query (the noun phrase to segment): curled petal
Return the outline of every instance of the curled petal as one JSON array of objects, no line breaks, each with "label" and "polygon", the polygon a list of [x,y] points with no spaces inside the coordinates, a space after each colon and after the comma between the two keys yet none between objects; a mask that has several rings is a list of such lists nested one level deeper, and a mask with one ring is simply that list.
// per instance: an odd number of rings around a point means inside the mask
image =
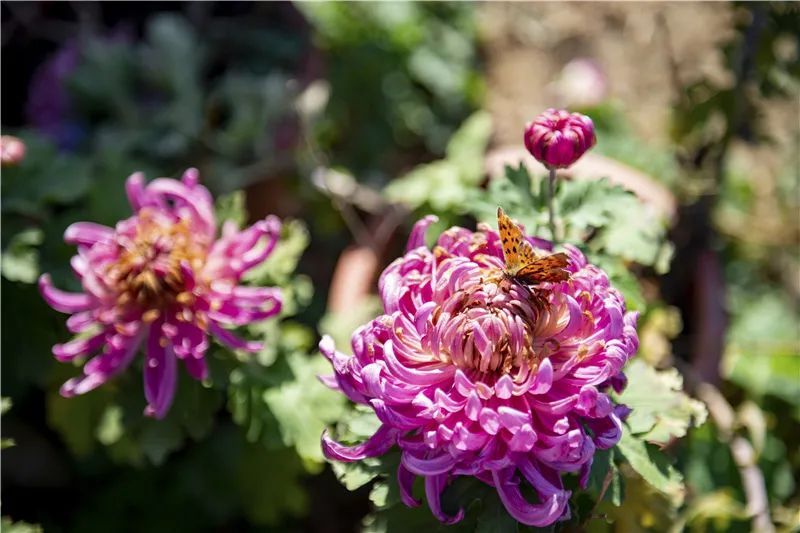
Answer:
[{"label": "curled petal", "polygon": [[52,284],[51,277],[47,274],[42,274],[39,279],[39,290],[46,302],[53,308],[58,311],[65,313],[75,313],[89,310],[96,305],[92,297],[83,293],[68,293],[55,288]]},{"label": "curled petal", "polygon": [[336,390],[340,390],[337,379],[335,375],[329,376],[317,376],[317,378],[322,384],[331,389]]},{"label": "curled petal", "polygon": [[536,527],[543,527],[551,524],[560,518],[564,513],[570,493],[570,491],[554,492],[544,496],[540,504],[530,504],[522,495],[518,483],[514,482],[512,476],[493,470],[492,477],[502,502],[510,515],[523,524]]},{"label": "curled petal", "polygon": [[452,469],[458,460],[448,453],[444,452],[430,458],[420,458],[406,451],[402,455],[402,464],[410,471],[418,475],[424,476],[428,476],[444,474]]},{"label": "curled petal", "polygon": [[75,333],[80,333],[90,328],[96,324],[94,314],[90,311],[87,311],[74,314],[67,319],[66,325],[70,332]]},{"label": "curled petal", "polygon": [[113,236],[113,230],[106,226],[89,222],[78,222],[72,224],[65,229],[64,239],[66,243],[87,246],[91,246],[99,242],[106,243],[111,243]]},{"label": "curled petal", "polygon": [[75,339],[67,343],[54,345],[52,351],[57,360],[64,362],[68,362],[78,356],[90,354],[102,346],[106,341],[106,332],[104,331],[92,337],[82,338]]},{"label": "curled petal", "polygon": [[446,485],[447,480],[449,476],[445,474],[439,475],[429,476],[425,478],[425,489],[428,502],[432,512],[437,519],[446,524],[453,524],[462,520],[464,516],[464,509],[459,509],[455,516],[450,516],[444,513],[441,507],[441,495]]},{"label": "curled petal", "polygon": [[125,187],[129,202],[134,211],[139,211],[144,204],[146,196],[144,182],[144,175],[140,171],[133,174],[126,180]]},{"label": "curled petal", "polygon": [[398,431],[386,425],[382,425],[368,440],[361,444],[348,447],[341,444],[331,439],[328,434],[327,429],[322,436],[322,450],[324,454],[328,459],[346,462],[351,462],[381,455],[389,450],[395,444],[397,437]]},{"label": "curled petal", "polygon": [[247,341],[238,337],[227,330],[224,329],[214,322],[209,322],[209,331],[219,340],[224,344],[234,349],[240,349],[251,352],[258,352],[263,348],[263,344],[255,341]]},{"label": "curled petal", "polygon": [[113,348],[107,352],[96,356],[84,366],[84,375],[69,380],[63,384],[60,390],[60,394],[65,397],[71,397],[88,392],[103,384],[128,366],[136,352],[141,342],[141,335],[136,334],[125,342]]},{"label": "curled petal", "polygon": [[146,192],[152,201],[163,208],[167,204],[166,199],[176,202],[175,211],[185,208],[189,209],[193,220],[197,224],[197,228],[206,238],[213,238],[215,231],[215,219],[213,211],[213,204],[209,202],[207,196],[197,192],[201,189],[191,190],[183,183],[172,179],[162,178],[157,178],[148,185]]},{"label": "curled petal", "polygon": [[409,251],[419,247],[425,246],[425,235],[429,226],[438,221],[438,217],[432,215],[428,215],[416,222],[411,232],[407,243],[406,250]]},{"label": "curled petal", "polygon": [[401,499],[406,506],[411,507],[416,507],[420,505],[421,501],[413,497],[413,485],[416,478],[415,474],[406,469],[401,463],[398,467],[397,476]]}]

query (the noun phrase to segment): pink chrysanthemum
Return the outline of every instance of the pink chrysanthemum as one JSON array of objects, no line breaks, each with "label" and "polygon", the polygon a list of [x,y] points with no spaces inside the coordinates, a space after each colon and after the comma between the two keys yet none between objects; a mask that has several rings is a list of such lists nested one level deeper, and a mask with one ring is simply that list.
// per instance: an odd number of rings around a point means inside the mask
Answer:
[{"label": "pink chrysanthemum", "polygon": [[[379,285],[385,313],[357,330],[352,337],[353,357],[336,351],[330,338],[324,338],[319,347],[335,368],[335,377],[322,379],[355,402],[372,406],[383,425],[364,443],[348,448],[323,434],[323,448],[328,459],[354,461],[383,454],[397,444],[403,454],[397,477],[405,505],[419,505],[412,495],[414,476],[424,476],[428,505],[439,520],[450,523],[462,519],[463,510],[451,517],[442,512],[440,494],[454,476],[474,476],[495,488],[509,513],[521,523],[542,527],[568,515],[569,492],[562,486],[561,473],[581,471],[581,482],[585,485],[596,448],[610,448],[619,440],[626,407],[613,404],[607,393],[610,386],[620,391],[626,381],[621,368],[637,349],[636,313],[626,313],[623,299],[602,270],[588,263],[580,251],[568,245],[570,281],[528,287],[505,276],[500,236],[486,225],[473,232],[456,227],[443,232],[432,251],[424,246],[424,233],[435,217],[428,217],[415,224],[405,255],[392,263],[381,276]],[[536,490],[538,503],[524,499],[520,485],[526,481]],[[539,249],[551,249],[549,242],[528,238]]]},{"label": "pink chrysanthemum", "polygon": [[71,262],[74,272],[80,278],[84,293],[67,293],[54,288],[48,274],[39,278],[40,291],[48,304],[58,311],[73,314],[67,321],[68,330],[79,335],[73,341],[53,346],[54,357],[64,362],[95,354],[83,367],[84,375],[69,380],[60,389],[64,397],[87,393],[128,367],[143,342],[146,346],[144,386],[148,415],[162,418],[170,408],[176,387],[177,359],[182,360],[188,373],[199,381],[208,377],[205,358],[209,333],[231,348],[258,351],[261,343],[242,340],[226,329],[265,319],[279,313],[282,302],[279,288],[239,286],[243,273],[266,260],[279,239],[280,221],[271,216],[240,232],[233,223],[226,222],[218,239],[212,197],[206,188],[198,184],[198,171],[189,168],[180,181],[161,177],[146,185],[140,173],[133,174],[126,182],[126,190],[134,215],[111,228],[89,222],[72,223],[65,232],[65,242],[79,246]]}]

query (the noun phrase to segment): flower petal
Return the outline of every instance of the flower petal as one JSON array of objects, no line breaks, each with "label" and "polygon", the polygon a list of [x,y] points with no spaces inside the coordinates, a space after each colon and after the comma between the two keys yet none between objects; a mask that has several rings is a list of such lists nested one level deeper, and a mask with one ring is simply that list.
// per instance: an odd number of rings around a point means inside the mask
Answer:
[{"label": "flower petal", "polygon": [[447,480],[449,476],[446,474],[441,475],[429,476],[425,478],[425,488],[427,500],[432,512],[437,519],[446,524],[453,524],[463,519],[464,515],[464,510],[462,507],[453,517],[444,513],[441,507],[441,495],[446,485]]},{"label": "flower petal", "polygon": [[557,520],[564,514],[570,493],[570,491],[556,492],[543,496],[540,504],[532,504],[525,500],[517,483],[512,482],[512,476],[496,471],[492,471],[492,478],[501,500],[509,514],[518,521],[526,525],[538,527],[548,526]]},{"label": "flower petal", "polygon": [[324,455],[329,459],[347,462],[358,461],[366,458],[381,455],[386,452],[395,444],[398,433],[396,430],[386,425],[382,425],[368,440],[361,444],[349,447],[341,444],[331,439],[328,434],[327,429],[322,436],[322,450]]},{"label": "flower petal", "polygon": [[50,306],[59,312],[68,313],[75,313],[85,311],[95,307],[95,302],[93,298],[84,293],[68,293],[55,288],[52,284],[51,278],[47,273],[40,276],[38,285],[41,295]]},{"label": "flower petal", "polygon": [[145,410],[145,414],[160,419],[164,417],[171,406],[175,392],[177,375],[176,371],[177,363],[176,358],[166,337],[162,335],[161,323],[157,322],[151,326],[147,341],[147,353],[144,368],[144,390],[148,405]]}]

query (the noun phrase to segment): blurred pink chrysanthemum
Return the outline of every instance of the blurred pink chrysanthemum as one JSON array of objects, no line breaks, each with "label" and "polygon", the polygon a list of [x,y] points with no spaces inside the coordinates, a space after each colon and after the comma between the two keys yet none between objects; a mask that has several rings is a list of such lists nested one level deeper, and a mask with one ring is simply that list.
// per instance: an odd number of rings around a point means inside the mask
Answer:
[{"label": "blurred pink chrysanthemum", "polygon": [[227,221],[217,239],[212,197],[208,190],[198,183],[198,171],[189,168],[180,180],[159,178],[146,185],[140,173],[133,174],[126,182],[126,192],[135,214],[112,228],[89,222],[78,222],[65,229],[65,242],[78,246],[78,253],[71,259],[71,266],[83,285],[82,293],[67,293],[55,288],[47,274],[39,278],[40,291],[48,304],[58,311],[73,314],[67,321],[68,330],[79,335],[74,340],[53,346],[54,357],[63,362],[94,355],[83,367],[83,375],[67,381],[60,390],[65,398],[85,393],[103,384],[130,364],[141,345],[145,344],[144,387],[148,415],[160,418],[170,409],[176,386],[177,360],[182,360],[187,372],[195,379],[203,381],[208,375],[205,357],[209,333],[231,348],[258,351],[261,343],[242,340],[227,329],[272,317],[279,312],[282,304],[280,290],[276,288],[240,286],[239,282],[245,272],[264,261],[272,251],[279,237],[280,221],[271,216],[242,231]]},{"label": "blurred pink chrysanthemum", "polygon": [[[443,232],[432,251],[424,245],[424,233],[435,217],[427,217],[415,225],[405,255],[392,263],[382,274],[379,285],[385,313],[357,330],[352,337],[353,357],[337,352],[330,337],[323,338],[319,348],[332,364],[336,375],[322,379],[326,384],[343,392],[353,401],[371,406],[383,425],[365,442],[348,448],[324,433],[322,447],[328,459],[354,461],[381,455],[397,444],[403,454],[397,477],[405,505],[419,505],[412,495],[414,477],[423,475],[428,505],[439,520],[450,523],[462,519],[463,510],[450,517],[442,509],[439,496],[455,476],[473,476],[495,488],[509,513],[521,523],[542,527],[568,516],[569,491],[563,488],[561,473],[578,471],[585,486],[596,448],[611,448],[621,437],[621,420],[628,408],[613,403],[607,393],[610,387],[619,390],[626,384],[622,366],[637,351],[636,313],[626,313],[623,299],[602,270],[590,264],[575,247],[567,246],[569,281],[527,286],[502,274],[504,263],[499,233],[483,225],[475,232],[456,227]],[[520,488],[525,481],[536,491],[538,502],[527,502]],[[552,248],[547,241],[528,238],[539,250]]]},{"label": "blurred pink chrysanthemum", "polygon": [[16,165],[22,162],[25,156],[26,147],[23,141],[15,136],[7,135],[2,135],[0,138],[0,163],[4,166],[9,166]]}]

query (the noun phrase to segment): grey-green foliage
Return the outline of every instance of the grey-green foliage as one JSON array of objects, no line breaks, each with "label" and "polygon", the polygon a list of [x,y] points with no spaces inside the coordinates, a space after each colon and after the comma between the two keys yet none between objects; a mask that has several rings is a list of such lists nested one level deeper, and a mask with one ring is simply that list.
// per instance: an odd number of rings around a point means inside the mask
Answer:
[{"label": "grey-green foliage", "polygon": [[418,211],[427,210],[437,213],[457,212],[463,210],[472,190],[479,186],[483,179],[483,155],[488,144],[491,133],[491,118],[486,111],[478,111],[468,118],[448,142],[443,159],[418,166],[408,173],[392,181],[384,190],[388,199]]},{"label": "grey-green foliage", "polygon": [[[294,155],[277,141],[294,115],[295,88],[283,66],[269,61],[286,60],[285,55],[300,53],[290,44],[298,38],[287,35],[283,52],[266,53],[259,57],[253,54],[253,46],[268,49],[278,36],[267,30],[259,32],[248,26],[223,31],[224,23],[200,35],[197,28],[176,14],[162,14],[149,19],[143,41],[134,45],[122,39],[88,38],[81,46],[80,62],[68,79],[73,112],[92,125],[81,145],[99,152],[110,151],[120,152],[130,158],[144,158],[163,172],[172,173],[191,165],[200,165],[206,183],[215,191],[229,192],[260,179],[272,169],[289,163]],[[216,66],[222,60],[227,66],[217,73]]]},{"label": "grey-green foliage", "polygon": [[396,159],[404,160],[403,153],[423,146],[429,152],[440,155],[456,127],[479,103],[483,85],[478,72],[477,36],[473,14],[474,6],[468,3],[422,3],[400,2],[367,3],[329,2],[325,3],[299,3],[298,7],[315,30],[315,41],[328,55],[328,78],[331,88],[331,97],[325,117],[318,125],[317,138],[323,147],[335,150],[335,163],[346,166],[360,176],[380,174],[384,176]]}]

